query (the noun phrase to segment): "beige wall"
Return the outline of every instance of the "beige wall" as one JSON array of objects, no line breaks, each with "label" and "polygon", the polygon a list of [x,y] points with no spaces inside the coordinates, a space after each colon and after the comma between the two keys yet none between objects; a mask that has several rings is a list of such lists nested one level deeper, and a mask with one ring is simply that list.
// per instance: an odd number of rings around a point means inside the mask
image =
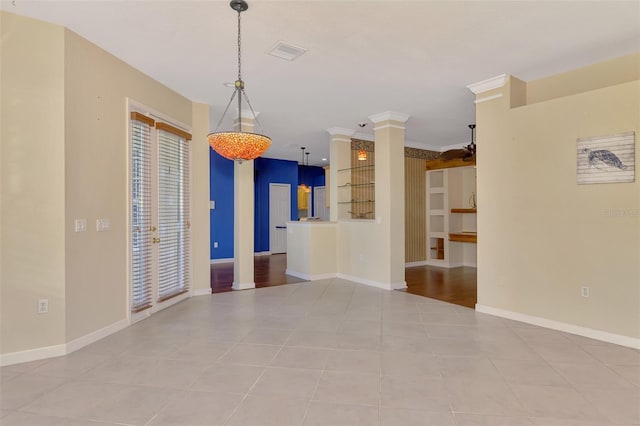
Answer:
[{"label": "beige wall", "polygon": [[338,222],[337,243],[337,268],[339,276],[367,284],[389,289],[407,287],[404,280],[405,266],[405,233],[404,222],[405,218],[404,131],[404,122],[386,119],[375,123],[378,127],[375,132],[376,153],[375,176],[375,220],[344,220]]},{"label": "beige wall", "polygon": [[192,265],[193,288],[198,293],[207,293],[211,291],[210,263],[210,206],[209,199],[210,193],[209,144],[206,136],[210,132],[209,105],[193,102],[192,117],[192,179],[192,230],[192,252],[194,256]]},{"label": "beige wall", "polygon": [[[0,346],[3,353],[65,343],[65,300],[65,191],[64,64],[64,28],[18,17],[12,14],[0,13],[1,43],[1,156],[1,260],[0,279],[1,311]],[[40,298],[49,299],[49,314],[37,315],[37,303]]]},{"label": "beige wall", "polygon": [[[2,354],[66,343],[127,319],[127,244],[128,184],[127,99],[131,99],[179,122],[193,127],[192,170],[193,185],[192,212],[194,289],[206,290],[209,284],[208,143],[208,106],[191,102],[70,31],[60,27],[2,12],[2,284]],[[38,298],[49,298],[49,313],[41,316],[36,313]],[[97,218],[109,218],[111,229],[105,232],[96,232]],[[76,233],[74,227],[75,218],[86,218],[88,231]]]},{"label": "beige wall", "polygon": [[[576,138],[636,131],[636,165],[640,157],[637,140],[640,127],[640,81],[619,82],[620,71],[616,71],[609,79],[598,74],[601,89],[585,84],[590,90],[561,97],[546,95],[547,100],[510,109],[510,81],[502,90],[506,96],[477,104],[478,146],[478,304],[489,307],[637,339],[640,335],[640,182],[637,166],[635,183],[576,185]],[[616,64],[638,69],[639,57],[634,60],[623,58]],[[562,75],[557,80],[548,79],[545,85],[571,81],[570,75]],[[591,287],[591,297],[587,299],[580,296],[580,286]],[[592,78],[583,68],[573,74],[574,79]],[[544,85],[540,82],[528,83],[534,92]],[[616,216],[607,212],[632,212]],[[595,67],[593,72],[602,72],[602,67]]]},{"label": "beige wall", "polygon": [[[67,308],[66,334],[69,341],[127,317],[127,247],[129,234],[127,224],[128,171],[127,166],[127,97],[134,100],[182,123],[191,124],[192,105],[190,101],[172,91],[71,31],[67,30],[65,44],[66,199],[66,286]],[[112,230],[105,232],[95,232],[96,218],[109,218]],[[87,218],[89,230],[83,233],[74,232],[73,223],[76,218]]]}]

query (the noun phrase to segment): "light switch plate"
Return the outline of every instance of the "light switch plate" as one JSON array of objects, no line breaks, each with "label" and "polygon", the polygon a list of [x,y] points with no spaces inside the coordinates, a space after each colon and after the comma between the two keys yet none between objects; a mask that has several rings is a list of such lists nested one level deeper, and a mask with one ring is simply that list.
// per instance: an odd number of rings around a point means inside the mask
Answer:
[{"label": "light switch plate", "polygon": [[210,200],[210,209],[213,209],[211,210],[215,209],[215,202],[214,200]]},{"label": "light switch plate", "polygon": [[100,218],[96,220],[96,229],[98,232],[102,232],[107,231],[110,229],[110,220],[105,218]]},{"label": "light switch plate", "polygon": [[75,222],[75,232],[83,232],[87,231],[87,220],[83,218],[81,219],[76,219]]}]

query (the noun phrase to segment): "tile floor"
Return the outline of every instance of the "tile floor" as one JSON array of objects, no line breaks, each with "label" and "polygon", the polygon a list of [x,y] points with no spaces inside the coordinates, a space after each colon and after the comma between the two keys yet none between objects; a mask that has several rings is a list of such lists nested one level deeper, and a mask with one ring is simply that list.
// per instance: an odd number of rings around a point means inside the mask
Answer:
[{"label": "tile floor", "polygon": [[473,425],[591,425],[640,425],[640,351],[476,313],[470,309],[401,292],[377,290],[338,279],[195,297],[68,356],[2,368],[0,425],[4,426],[23,425],[274,425],[420,426]]}]

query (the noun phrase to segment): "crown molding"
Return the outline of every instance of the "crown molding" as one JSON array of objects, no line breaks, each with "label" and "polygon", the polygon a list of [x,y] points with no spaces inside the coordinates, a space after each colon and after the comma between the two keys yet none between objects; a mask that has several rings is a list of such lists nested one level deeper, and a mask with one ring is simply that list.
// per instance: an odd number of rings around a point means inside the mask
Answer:
[{"label": "crown molding", "polygon": [[476,95],[484,92],[505,86],[507,74],[502,74],[476,83],[465,86]]},{"label": "crown molding", "polygon": [[350,137],[356,132],[354,130],[345,128],[337,127],[333,127],[325,130],[332,136],[341,135],[347,136]]},{"label": "crown molding", "polygon": [[493,95],[481,98],[477,98],[474,102],[476,104],[477,104],[489,101],[495,99],[500,98],[504,95],[502,93],[498,93]]},{"label": "crown molding", "polygon": [[410,115],[404,113],[391,111],[387,111],[372,115],[367,118],[375,124],[385,121],[390,121],[388,120],[405,123],[410,117]]},{"label": "crown molding", "polygon": [[238,110],[236,107],[236,114],[234,118],[236,121],[238,118],[245,119],[253,119],[257,118],[260,114],[260,112],[258,111],[254,111],[255,115],[255,117],[251,110],[245,109],[243,109],[239,115]]},{"label": "crown molding", "polygon": [[373,142],[375,141],[374,135],[372,134],[360,132],[355,132],[352,136],[352,138],[357,139]]}]

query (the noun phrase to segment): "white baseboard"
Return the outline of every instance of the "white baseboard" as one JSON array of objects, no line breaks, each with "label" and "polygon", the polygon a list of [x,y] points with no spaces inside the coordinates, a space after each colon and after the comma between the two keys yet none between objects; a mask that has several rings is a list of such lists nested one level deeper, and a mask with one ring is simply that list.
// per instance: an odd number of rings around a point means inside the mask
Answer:
[{"label": "white baseboard", "polygon": [[44,347],[15,352],[0,355],[0,366],[4,366],[21,363],[62,356],[66,355],[123,329],[129,326],[129,320],[123,319],[93,332],[87,334],[71,341],[65,344]]},{"label": "white baseboard", "polygon": [[112,324],[68,342],[66,345],[66,354],[70,353],[95,342],[119,331],[129,326],[129,322],[126,318]]},{"label": "white baseboard", "polygon": [[518,321],[551,329],[581,336],[636,349],[640,349],[640,339],[616,334],[552,320],[497,308],[476,304],[476,311],[500,317]]},{"label": "white baseboard", "polygon": [[419,261],[409,262],[405,263],[405,267],[411,267],[424,266],[428,265],[428,262],[425,260],[421,261]]},{"label": "white baseboard", "polygon": [[4,354],[0,355],[0,366],[4,366],[38,360],[55,357],[66,355],[66,344],[61,344],[59,345],[49,346]]},{"label": "white baseboard", "polygon": [[317,274],[312,275],[292,270],[286,269],[284,274],[293,276],[309,281],[313,281],[327,279],[335,278],[337,274],[333,273]]},{"label": "white baseboard", "polygon": [[338,273],[335,277],[347,280],[381,289],[390,290],[402,289],[407,288],[406,282],[405,281],[394,283],[387,283],[375,281],[359,277]]},{"label": "white baseboard", "polygon": [[208,295],[212,294],[212,289],[210,288],[205,288],[203,289],[194,289],[193,292],[193,296],[199,296]]},{"label": "white baseboard", "polygon": [[255,289],[255,282],[245,283],[238,283],[234,281],[232,284],[232,289],[234,290],[238,290]]},{"label": "white baseboard", "polygon": [[272,254],[271,251],[263,251],[261,252],[256,252],[255,251],[254,256],[267,256]]}]

